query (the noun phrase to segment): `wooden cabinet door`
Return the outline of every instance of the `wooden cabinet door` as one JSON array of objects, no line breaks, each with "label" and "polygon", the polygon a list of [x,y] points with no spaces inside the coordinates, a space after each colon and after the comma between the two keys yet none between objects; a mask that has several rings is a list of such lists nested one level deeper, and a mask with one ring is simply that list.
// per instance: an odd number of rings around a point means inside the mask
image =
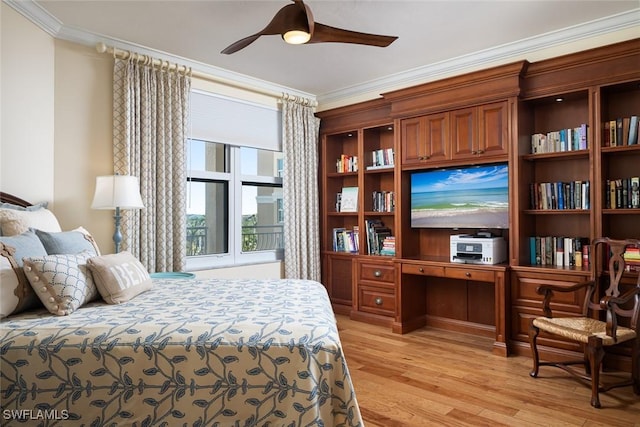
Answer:
[{"label": "wooden cabinet door", "polygon": [[402,161],[404,165],[419,163],[426,153],[426,148],[424,143],[425,123],[424,117],[417,117],[415,118],[405,119],[401,121],[401,137]]},{"label": "wooden cabinet door", "polygon": [[487,156],[504,155],[508,153],[509,140],[508,115],[508,103],[505,101],[485,105],[478,107],[478,123],[479,127],[478,152],[483,155]]},{"label": "wooden cabinet door", "polygon": [[430,163],[449,159],[450,155],[449,146],[448,113],[440,113],[426,116],[407,119],[402,120],[401,125],[402,159],[404,165]]},{"label": "wooden cabinet door", "polygon": [[327,289],[329,295],[335,312],[337,313],[349,315],[351,310],[352,302],[353,284],[353,273],[352,266],[353,256],[338,254],[330,254],[324,256],[323,264],[322,279],[323,283]]},{"label": "wooden cabinet door", "polygon": [[449,113],[437,113],[425,117],[426,135],[426,139],[425,143],[426,147],[426,157],[423,161],[430,162],[435,162],[445,160],[449,160],[451,157],[449,142]]},{"label": "wooden cabinet door", "polygon": [[478,143],[477,108],[473,107],[450,112],[451,128],[451,142],[453,151],[452,156],[455,159],[474,157],[478,155],[479,148]]}]

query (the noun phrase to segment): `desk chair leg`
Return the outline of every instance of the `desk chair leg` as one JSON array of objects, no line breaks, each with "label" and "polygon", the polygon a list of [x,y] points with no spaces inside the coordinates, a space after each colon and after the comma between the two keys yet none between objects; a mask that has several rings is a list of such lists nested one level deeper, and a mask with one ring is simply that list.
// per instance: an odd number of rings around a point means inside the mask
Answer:
[{"label": "desk chair leg", "polygon": [[588,356],[591,373],[591,386],[592,390],[591,405],[596,408],[600,408],[601,406],[599,398],[600,382],[599,378],[602,363],[605,353],[602,344],[602,339],[595,336],[589,336],[586,352]]},{"label": "desk chair leg", "polygon": [[539,370],[539,357],[537,349],[537,337],[539,333],[539,329],[533,325],[533,320],[531,320],[529,327],[529,338],[532,356],[533,362],[533,367],[530,373],[530,377],[536,378],[538,374]]}]

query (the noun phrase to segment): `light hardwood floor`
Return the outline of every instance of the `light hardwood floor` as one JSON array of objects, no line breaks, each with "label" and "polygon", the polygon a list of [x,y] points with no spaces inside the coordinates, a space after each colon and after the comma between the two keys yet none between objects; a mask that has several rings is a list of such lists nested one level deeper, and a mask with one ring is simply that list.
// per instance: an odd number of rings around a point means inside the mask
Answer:
[{"label": "light hardwood floor", "polygon": [[503,357],[491,354],[491,341],[486,338],[427,328],[403,335],[391,333],[390,329],[351,320],[346,316],[337,315],[338,325],[345,355],[366,427],[429,426],[627,426],[640,427],[640,396],[634,395],[631,387],[620,388],[601,394],[602,409],[590,407],[590,389],[557,368],[541,367],[538,379],[530,378],[531,358],[521,356]]}]

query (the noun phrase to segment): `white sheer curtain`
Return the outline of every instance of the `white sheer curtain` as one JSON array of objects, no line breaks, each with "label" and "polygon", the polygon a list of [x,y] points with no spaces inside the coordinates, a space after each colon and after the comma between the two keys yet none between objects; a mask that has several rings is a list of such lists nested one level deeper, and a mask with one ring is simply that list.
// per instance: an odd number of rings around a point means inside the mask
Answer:
[{"label": "white sheer curtain", "polygon": [[315,107],[310,101],[285,95],[282,101],[282,116],[283,148],[285,164],[283,182],[285,227],[284,228],[285,266],[285,277],[290,278],[307,279],[321,281],[319,229],[318,159],[318,137],[320,120],[315,115]]},{"label": "white sheer curtain", "polygon": [[122,226],[123,241],[121,249],[130,251],[151,271],[179,271],[184,268],[186,257],[185,235],[186,231],[186,184],[185,151],[191,79],[183,67],[154,66],[150,60],[142,63],[136,58],[126,60],[116,58],[114,66],[114,102],[113,106],[114,124],[114,173],[139,176],[144,209],[124,211]]}]

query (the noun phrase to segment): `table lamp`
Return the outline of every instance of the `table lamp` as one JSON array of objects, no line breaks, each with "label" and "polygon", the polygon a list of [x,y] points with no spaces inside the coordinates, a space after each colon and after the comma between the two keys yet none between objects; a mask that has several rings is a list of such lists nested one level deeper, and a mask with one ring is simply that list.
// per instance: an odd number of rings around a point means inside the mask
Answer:
[{"label": "table lamp", "polygon": [[91,209],[115,209],[115,213],[114,217],[115,223],[115,231],[113,236],[113,240],[115,244],[115,253],[119,252],[122,239],[122,235],[120,231],[120,219],[121,221],[120,209],[140,209],[144,207],[140,194],[138,177],[125,175],[96,176],[96,187]]}]

